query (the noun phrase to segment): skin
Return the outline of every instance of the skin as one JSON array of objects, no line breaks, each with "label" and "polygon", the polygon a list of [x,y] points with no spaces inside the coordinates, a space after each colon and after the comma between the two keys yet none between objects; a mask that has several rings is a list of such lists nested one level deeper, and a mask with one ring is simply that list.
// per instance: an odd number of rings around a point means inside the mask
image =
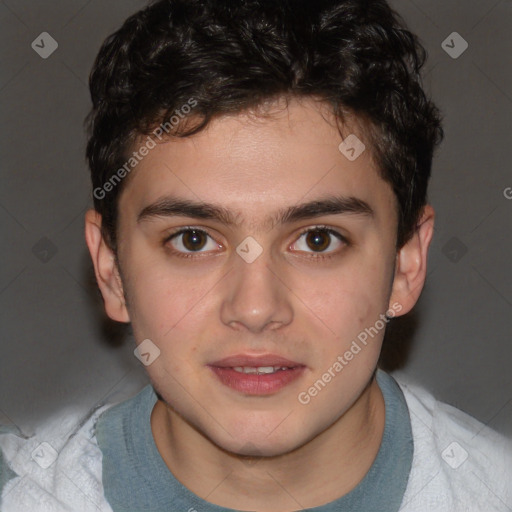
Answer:
[{"label": "skin", "polygon": [[[101,216],[92,209],[86,213],[86,238],[108,315],[116,321],[131,322],[137,343],[148,338],[160,349],[160,356],[146,368],[153,384],[165,401],[158,401],[151,415],[151,427],[159,453],[176,478],[193,492],[212,503],[237,510],[288,511],[325,504],[349,492],[362,480],[376,457],[383,434],[385,415],[383,398],[373,374],[379,357],[384,328],[305,406],[296,398],[326,372],[357,336],[398,303],[402,309],[395,316],[407,313],[415,305],[425,281],[428,248],[433,234],[434,212],[427,204],[413,236],[397,253],[395,248],[397,224],[396,199],[389,184],[379,177],[369,147],[352,162],[337,150],[342,139],[324,104],[308,99],[290,101],[287,107],[274,105],[266,117],[241,114],[216,118],[205,130],[192,137],[162,143],[147,154],[127,182],[119,201],[119,269],[113,253],[101,237]],[[206,364],[239,353],[252,354],[278,354],[307,366],[301,378],[268,396],[249,396],[222,385]],[[359,198],[372,207],[374,216],[350,213],[324,215],[282,224],[268,221],[278,210],[335,194]],[[231,211],[238,224],[230,226],[216,220],[162,215],[137,222],[138,212],[166,195],[217,204]],[[209,232],[203,249],[188,259],[175,255],[172,250],[187,252],[183,236],[164,242],[167,236],[187,225]],[[323,224],[347,237],[348,245],[326,235],[331,244],[320,253],[301,232]],[[247,236],[252,236],[264,250],[254,262],[246,263],[235,250]],[[365,140],[354,119],[343,127],[344,136],[353,133]]]}]

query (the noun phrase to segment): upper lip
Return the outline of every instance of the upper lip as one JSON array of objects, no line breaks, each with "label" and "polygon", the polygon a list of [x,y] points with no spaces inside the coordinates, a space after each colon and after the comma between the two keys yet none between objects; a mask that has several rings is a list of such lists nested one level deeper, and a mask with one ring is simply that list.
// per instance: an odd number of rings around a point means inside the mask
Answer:
[{"label": "upper lip", "polygon": [[227,357],[209,364],[209,366],[220,367],[264,367],[273,366],[291,367],[305,366],[300,363],[291,360],[274,354],[259,355],[259,356],[243,354],[239,354]]}]

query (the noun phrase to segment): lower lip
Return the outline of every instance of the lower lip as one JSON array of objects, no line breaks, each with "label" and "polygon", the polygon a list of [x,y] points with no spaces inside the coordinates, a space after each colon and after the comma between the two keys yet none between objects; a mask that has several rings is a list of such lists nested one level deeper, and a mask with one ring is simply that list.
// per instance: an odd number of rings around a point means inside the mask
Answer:
[{"label": "lower lip", "polygon": [[228,367],[218,367],[210,366],[211,369],[221,382],[225,385],[237,391],[250,395],[268,395],[276,392],[283,388],[300,377],[305,370],[304,366],[281,370],[271,374],[245,374]]}]

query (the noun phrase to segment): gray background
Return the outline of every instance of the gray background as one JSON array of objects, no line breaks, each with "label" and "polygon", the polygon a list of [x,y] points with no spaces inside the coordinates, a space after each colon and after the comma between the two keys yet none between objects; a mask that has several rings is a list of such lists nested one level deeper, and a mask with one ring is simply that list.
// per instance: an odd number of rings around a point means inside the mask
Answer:
[{"label": "gray background", "polygon": [[[105,320],[99,295],[95,288],[83,234],[83,213],[92,204],[88,173],[84,159],[85,138],[82,124],[90,106],[87,85],[88,73],[102,41],[145,2],[134,0],[37,2],[33,0],[0,1],[0,105],[2,120],[0,211],[0,228],[3,244],[0,258],[0,316],[2,352],[0,359],[0,423],[14,424],[27,436],[34,432],[40,420],[71,406],[83,414],[99,403],[131,396],[147,382],[143,367],[133,355],[134,343],[130,336],[122,343],[123,329]],[[511,137],[512,87],[511,45],[512,1],[396,0],[392,2],[426,46],[430,56],[425,71],[425,84],[444,114],[446,138],[435,160],[429,197],[438,215],[435,236],[430,252],[428,281],[413,315],[396,322],[389,333],[388,369],[402,365],[401,371],[433,392],[437,397],[460,408],[500,431],[512,436],[512,288],[511,255],[512,201],[506,198],[503,191],[512,185],[512,142]],[[42,59],[30,45],[43,32],[49,32],[60,46],[48,59]],[[470,44],[467,50],[455,60],[440,45],[455,30]]]}]

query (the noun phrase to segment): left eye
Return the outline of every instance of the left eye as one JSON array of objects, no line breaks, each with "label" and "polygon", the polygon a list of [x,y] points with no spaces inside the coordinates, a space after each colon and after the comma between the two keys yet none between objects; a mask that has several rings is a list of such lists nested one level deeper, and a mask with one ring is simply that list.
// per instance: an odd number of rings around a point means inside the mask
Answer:
[{"label": "left eye", "polygon": [[[176,250],[180,252],[203,252],[202,249],[206,251],[210,250],[214,250],[218,248],[218,244],[204,231],[197,229],[184,229],[172,235],[169,239],[169,241]],[[208,239],[210,239],[210,246],[208,246]]]},{"label": "left eye", "polygon": [[[297,241],[293,245],[296,250],[307,252],[317,252],[321,253],[326,252],[332,252],[341,246],[345,243],[344,237],[339,233],[331,229],[325,228],[314,228],[303,232]],[[335,238],[334,243],[333,242],[333,237]],[[330,247],[331,250],[327,251]]]}]

